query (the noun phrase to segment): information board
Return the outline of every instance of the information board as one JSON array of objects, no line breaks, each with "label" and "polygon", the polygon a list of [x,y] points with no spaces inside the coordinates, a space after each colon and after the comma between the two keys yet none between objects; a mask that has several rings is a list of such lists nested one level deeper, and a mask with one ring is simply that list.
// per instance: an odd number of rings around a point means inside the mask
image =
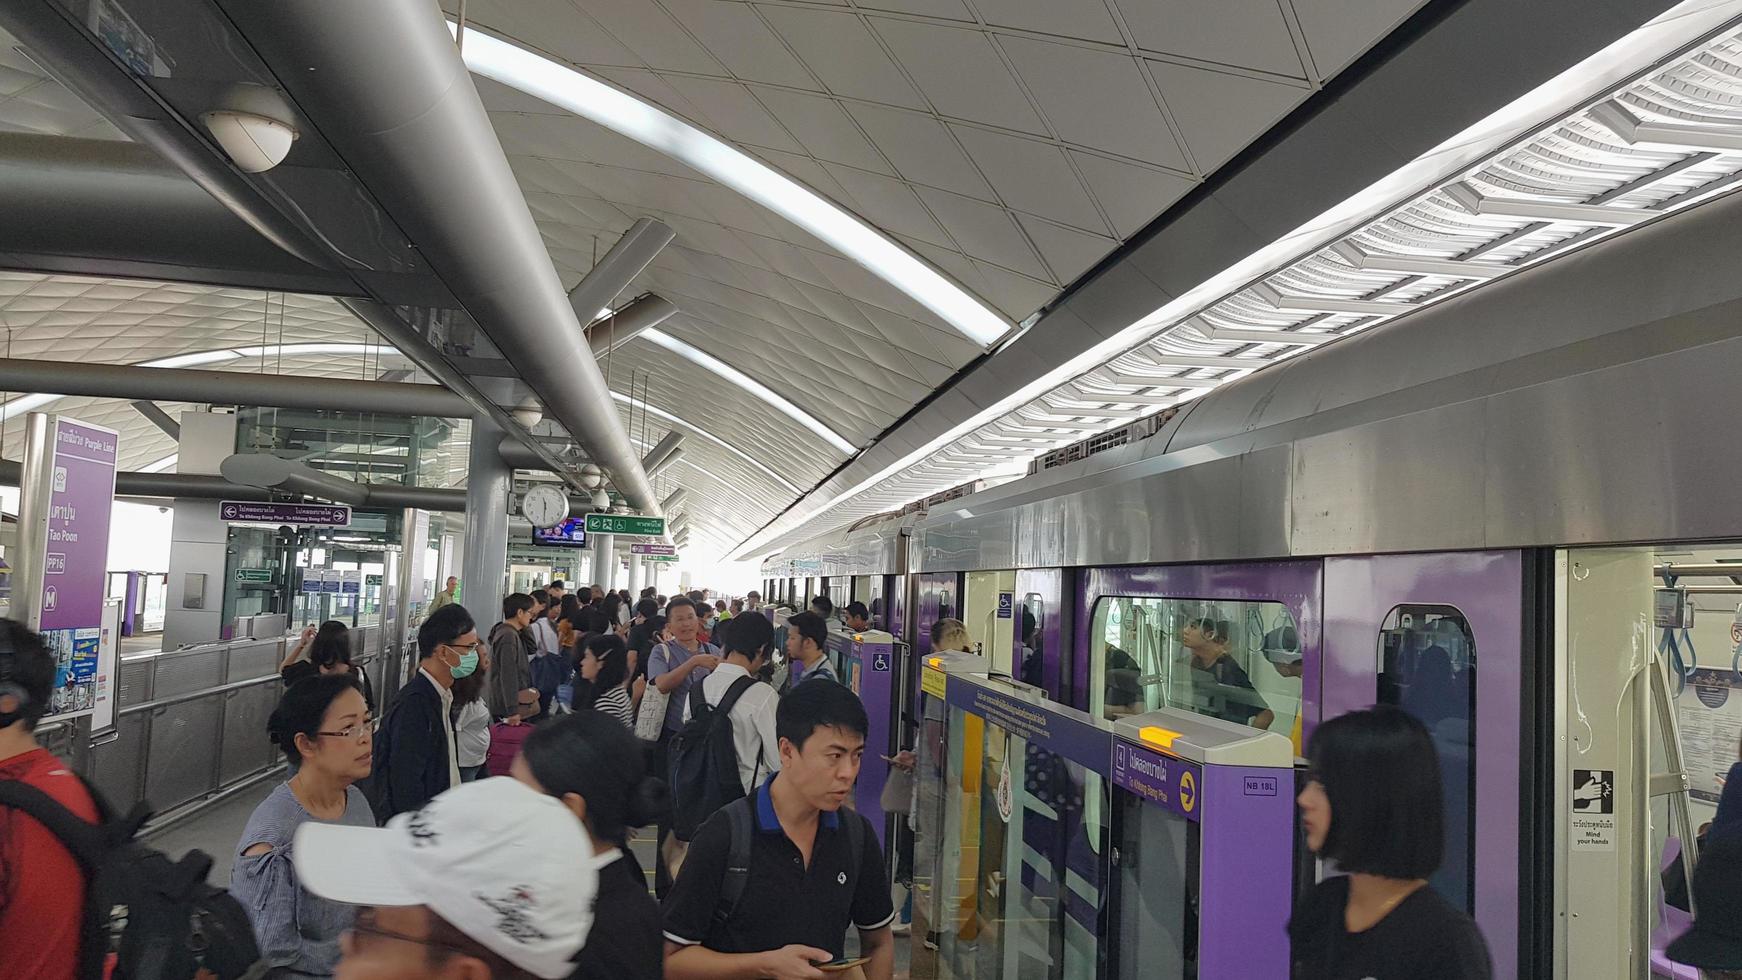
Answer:
[{"label": "information board", "polygon": [[118,439],[115,431],[61,416],[50,416],[46,464],[51,470],[46,512],[39,512],[47,525],[42,563],[43,574],[36,624],[56,661],[56,673],[47,718],[67,718],[94,713],[99,699],[99,686],[114,683],[114,662],[102,663],[101,632],[106,594],[106,568],[113,502]]},{"label": "information board", "polygon": [[659,537],[666,533],[666,519],[662,517],[651,517],[632,515],[618,515],[599,513],[590,513],[585,516],[585,532],[595,534],[603,534]]},{"label": "information board", "polygon": [[1717,778],[1727,774],[1742,750],[1742,680],[1731,670],[1702,668],[1694,671],[1676,704],[1684,761],[1690,779],[1692,797],[1713,804],[1718,802],[1720,789]]}]

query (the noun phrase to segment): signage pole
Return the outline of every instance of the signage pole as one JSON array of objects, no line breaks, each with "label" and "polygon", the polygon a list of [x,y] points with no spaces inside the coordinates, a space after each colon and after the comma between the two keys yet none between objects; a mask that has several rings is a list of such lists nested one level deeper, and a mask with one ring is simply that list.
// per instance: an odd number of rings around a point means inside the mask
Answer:
[{"label": "signage pole", "polygon": [[26,415],[26,440],[21,474],[16,557],[13,562],[11,616],[33,631],[40,630],[41,600],[44,584],[44,565],[47,548],[50,498],[52,494],[54,444],[50,415],[32,412]]}]

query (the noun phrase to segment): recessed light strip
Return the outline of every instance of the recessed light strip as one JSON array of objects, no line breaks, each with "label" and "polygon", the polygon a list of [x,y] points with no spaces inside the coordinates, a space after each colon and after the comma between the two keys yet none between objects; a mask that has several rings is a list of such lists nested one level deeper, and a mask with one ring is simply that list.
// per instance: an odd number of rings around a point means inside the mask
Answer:
[{"label": "recessed light strip", "polygon": [[468,30],[462,56],[469,70],[587,119],[674,158],[782,216],[915,300],[984,350],[1013,330],[1012,324],[930,266],[854,216],[808,188],[669,113],[572,68],[473,28]]},{"label": "recessed light strip", "polygon": [[823,423],[782,396],[724,362],[656,328],[650,328],[643,331],[639,339],[645,339],[684,358],[755,396],[815,433],[850,457],[857,451],[857,447]]}]

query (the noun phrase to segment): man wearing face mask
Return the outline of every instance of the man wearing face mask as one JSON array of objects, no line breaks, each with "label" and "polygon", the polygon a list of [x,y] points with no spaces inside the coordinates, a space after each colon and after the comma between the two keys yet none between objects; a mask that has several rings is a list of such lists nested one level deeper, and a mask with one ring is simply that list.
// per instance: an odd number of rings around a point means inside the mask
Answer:
[{"label": "man wearing face mask", "polygon": [[418,630],[419,670],[400,692],[375,736],[371,801],[378,824],[397,814],[419,809],[440,793],[460,783],[454,731],[450,721],[453,681],[469,676],[480,668],[480,641],[472,617],[462,605],[449,604],[431,614]]}]

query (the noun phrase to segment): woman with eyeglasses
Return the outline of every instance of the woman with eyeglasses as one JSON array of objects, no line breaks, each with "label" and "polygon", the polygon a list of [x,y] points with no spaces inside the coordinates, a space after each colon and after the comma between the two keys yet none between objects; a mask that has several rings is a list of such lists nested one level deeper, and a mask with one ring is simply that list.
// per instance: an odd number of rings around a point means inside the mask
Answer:
[{"label": "woman with eyeglasses", "polygon": [[354,674],[326,674],[301,679],[289,687],[268,722],[269,737],[296,767],[294,775],[274,789],[254,810],[239,841],[230,890],[248,911],[262,954],[262,962],[289,977],[331,977],[338,959],[340,935],[350,924],[354,909],[310,895],[299,886],[292,864],[291,843],[297,828],[309,821],[365,827],[376,824],[369,803],[355,783],[371,773],[372,732],[368,709]]}]

